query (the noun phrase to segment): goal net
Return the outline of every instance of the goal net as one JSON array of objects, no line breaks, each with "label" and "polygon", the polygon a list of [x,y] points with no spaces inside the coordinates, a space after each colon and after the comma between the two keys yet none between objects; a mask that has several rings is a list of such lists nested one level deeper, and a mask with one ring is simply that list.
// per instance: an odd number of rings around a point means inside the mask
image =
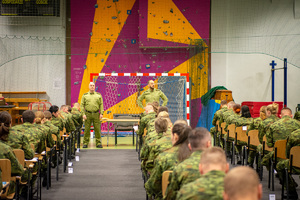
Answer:
[{"label": "goal net", "polygon": [[[155,88],[159,89],[167,96],[168,100],[167,106],[169,110],[169,114],[170,118],[173,123],[178,119],[187,119],[189,122],[189,83],[188,74],[174,73],[176,74],[164,73],[102,73],[98,74],[91,74],[91,79],[95,84],[95,90],[101,94],[103,98],[104,110],[104,117],[109,118],[113,118],[113,114],[140,114],[145,111],[137,105],[137,99],[142,93],[148,89],[148,80],[154,80],[155,84]],[[101,129],[107,130],[106,124]],[[161,98],[159,104],[162,105],[162,101]],[[142,104],[145,105],[145,99]]]}]

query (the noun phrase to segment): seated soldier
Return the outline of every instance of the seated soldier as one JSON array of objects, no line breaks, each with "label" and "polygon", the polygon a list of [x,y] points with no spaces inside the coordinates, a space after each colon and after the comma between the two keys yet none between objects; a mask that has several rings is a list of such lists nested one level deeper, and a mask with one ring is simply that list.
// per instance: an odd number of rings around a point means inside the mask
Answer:
[{"label": "seated soldier", "polygon": [[236,167],[229,171],[229,173],[225,176],[224,183],[224,188],[223,199],[226,200],[258,200],[262,198],[262,186],[260,182],[259,178],[257,174],[252,168],[243,166],[238,166],[240,167]]},{"label": "seated soldier", "polygon": [[48,148],[52,148],[53,147],[55,143],[52,137],[52,134],[49,127],[44,125],[45,119],[46,121],[44,113],[41,111],[36,111],[35,114],[35,126],[39,129],[42,134],[43,132],[44,140],[45,142],[46,140],[46,144]]},{"label": "seated soldier", "polygon": [[176,165],[180,163],[184,160],[189,157],[191,153],[188,147],[188,136],[192,130],[189,126],[182,124],[184,127],[183,131],[179,133],[176,133],[172,134],[172,141],[173,147],[167,150],[160,154],[159,155],[156,159],[154,163],[154,168],[151,173],[150,177],[146,183],[145,184],[145,188],[147,192],[148,196],[153,197],[154,195],[156,199],[161,199],[162,197],[162,173],[167,170],[172,170]]},{"label": "seated soldier", "polygon": [[164,133],[168,130],[168,121],[165,119],[161,117],[158,117],[155,121],[155,130],[156,136],[153,136],[150,141],[145,142],[143,148],[144,146],[143,152],[141,152],[141,158],[142,162],[141,165],[144,176],[147,176],[147,170],[145,167],[147,161],[149,150],[151,147],[151,145],[155,144],[154,141],[162,137]]},{"label": "seated soldier", "polygon": [[60,112],[64,119],[65,123],[66,132],[69,133],[71,133],[76,130],[76,128],[72,119],[72,115],[73,114],[69,113],[69,109],[71,112],[71,107],[67,105],[63,105],[62,107],[61,105],[61,109]]},{"label": "seated soldier", "polygon": [[72,117],[75,125],[77,129],[82,127],[83,123],[82,113],[80,111],[80,104],[78,103],[74,103],[73,108],[72,108],[70,113],[72,114]]},{"label": "seated soldier", "polygon": [[166,193],[166,199],[167,199],[171,200],[176,198],[177,193],[183,185],[187,184],[194,181],[200,177],[199,169],[199,162],[203,151],[208,148],[211,147],[211,136],[209,132],[206,128],[200,127],[202,128],[197,128],[193,130],[190,134],[188,138],[189,143],[188,146],[192,153],[189,158],[188,158],[181,163],[177,165],[174,169],[172,173],[171,178],[169,178],[170,182],[167,188]]},{"label": "seated soldier", "polygon": [[205,150],[201,155],[199,166],[199,170],[201,175],[199,178],[194,181],[182,186],[178,193],[176,199],[181,200],[193,199],[194,200],[211,200],[209,199],[218,200],[222,200],[222,197],[224,189],[224,181],[225,173],[227,173],[229,169],[229,165],[226,160],[226,156],[224,151],[219,147],[212,147]]},{"label": "seated soldier", "polygon": [[[161,138],[155,141],[152,147],[149,151],[149,154],[148,159],[145,166],[146,170],[150,171],[152,170],[154,166],[154,162],[157,156],[164,151],[172,147],[172,139],[171,141],[172,132],[174,133],[181,132],[180,128],[182,128],[182,126],[175,126],[175,125],[181,123],[187,125],[188,125],[186,120],[177,120],[172,128],[170,132],[169,129]],[[176,127],[174,129],[174,126]],[[161,113],[163,113],[162,111]]]},{"label": "seated soldier", "polygon": [[[286,107],[281,110],[281,119],[277,121],[270,125],[270,127],[267,132],[266,135],[267,140],[267,144],[269,147],[273,147],[276,141],[281,140],[285,140],[289,137],[292,132],[298,129],[300,129],[300,122],[292,118],[292,112],[290,108]],[[264,156],[262,160],[261,164],[267,167],[268,169],[269,165],[269,160],[272,156],[273,158],[274,151],[271,151],[271,152]],[[277,161],[280,161],[279,157]]]},{"label": "seated soldier", "polygon": [[59,128],[60,131],[63,131],[64,125],[63,119],[60,116],[60,114],[58,106],[54,105],[52,105],[49,109],[49,111],[52,115],[51,123]]},{"label": "seated soldier", "polygon": [[24,131],[26,137],[28,138],[29,142],[33,144],[35,149],[35,153],[37,153],[39,154],[45,150],[45,139],[43,135],[37,127],[33,124],[35,121],[35,115],[32,111],[28,110],[23,112],[21,120],[23,123],[23,124],[12,127],[13,131],[14,130]]},{"label": "seated soldier", "polygon": [[[23,166],[21,165],[15,156],[12,149],[6,144],[10,130],[12,119],[9,113],[5,111],[1,111],[3,112],[0,112],[0,159],[9,159],[11,162],[11,175],[14,176],[22,176],[22,181],[26,181],[28,179],[27,172],[24,172]],[[7,195],[9,195],[15,192],[15,182],[11,181],[9,187]],[[1,186],[3,182],[0,182]]]},{"label": "seated soldier", "polygon": [[155,118],[157,114],[154,110],[154,105],[153,107],[152,103],[148,103],[145,108],[145,113],[144,117],[141,118],[138,131],[137,132],[138,135],[142,136],[144,133],[144,129],[146,128],[147,124],[151,119],[155,119]]},{"label": "seated soldier", "polygon": [[48,127],[49,129],[50,127],[50,130],[51,134],[56,135],[57,140],[57,144],[56,144],[59,148],[61,145],[61,143],[60,132],[58,128],[59,127],[57,127],[51,123],[52,115],[49,111],[44,111],[45,119],[44,125]]},{"label": "seated soldier", "polygon": [[235,104],[233,107],[233,111],[234,111],[232,115],[228,116],[226,120],[225,119],[226,125],[224,129],[226,132],[227,130],[229,125],[231,124],[235,124],[237,120],[241,117],[240,114],[241,108],[240,104]]},{"label": "seated soldier", "polygon": [[[296,129],[298,130],[293,131],[288,138],[287,142],[286,153],[286,157],[289,159],[283,160],[277,163],[277,172],[280,180],[280,184],[284,183],[283,182],[283,170],[286,169],[284,168],[289,169],[290,165],[289,163],[290,153],[291,148],[295,146],[300,146],[300,129]],[[288,178],[289,198],[290,199],[298,199],[298,195],[296,189],[296,188],[298,185],[295,181],[291,175],[289,175]],[[293,167],[293,173],[300,174],[300,169],[295,167]]]}]

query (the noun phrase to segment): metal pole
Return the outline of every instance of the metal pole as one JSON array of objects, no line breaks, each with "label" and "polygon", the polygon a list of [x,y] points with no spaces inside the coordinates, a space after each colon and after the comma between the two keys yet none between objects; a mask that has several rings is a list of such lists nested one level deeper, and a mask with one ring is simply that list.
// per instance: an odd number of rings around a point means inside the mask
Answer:
[{"label": "metal pole", "polygon": [[287,107],[287,58],[284,58],[284,107]]},{"label": "metal pole", "polygon": [[275,66],[273,63],[272,68],[272,101],[274,101],[275,86],[275,72],[274,68],[275,70]]}]

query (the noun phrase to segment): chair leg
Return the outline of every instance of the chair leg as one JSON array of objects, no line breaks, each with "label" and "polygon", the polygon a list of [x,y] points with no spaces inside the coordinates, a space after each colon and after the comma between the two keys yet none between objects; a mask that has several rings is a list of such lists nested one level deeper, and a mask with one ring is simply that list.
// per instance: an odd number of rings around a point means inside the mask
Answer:
[{"label": "chair leg", "polygon": [[269,190],[271,186],[271,175],[272,167],[272,163],[271,165],[272,161],[270,157],[269,164],[269,172],[268,185]]},{"label": "chair leg", "polygon": [[115,145],[117,145],[117,129],[115,127]]},{"label": "chair leg", "polygon": [[132,133],[133,145],[133,147],[135,143],[134,138],[135,140],[134,133],[134,129],[132,129]]},{"label": "chair leg", "polygon": [[288,179],[289,176],[288,171],[289,170],[285,169],[285,178],[286,184],[287,196],[287,200],[289,200],[289,192],[290,194],[289,189],[288,183],[289,177]]},{"label": "chair leg", "polygon": [[58,182],[59,178],[59,158],[60,154],[59,156],[59,151],[56,151],[56,164],[57,162],[56,167],[56,179]]}]

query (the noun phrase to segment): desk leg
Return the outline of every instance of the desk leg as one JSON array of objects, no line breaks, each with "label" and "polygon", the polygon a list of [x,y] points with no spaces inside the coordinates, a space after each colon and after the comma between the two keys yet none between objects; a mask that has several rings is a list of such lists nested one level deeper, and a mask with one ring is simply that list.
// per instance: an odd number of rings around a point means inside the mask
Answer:
[{"label": "desk leg", "polygon": [[109,127],[110,123],[108,121],[107,123],[108,127],[107,138],[107,146],[108,148],[109,140],[109,135],[110,125]]}]

